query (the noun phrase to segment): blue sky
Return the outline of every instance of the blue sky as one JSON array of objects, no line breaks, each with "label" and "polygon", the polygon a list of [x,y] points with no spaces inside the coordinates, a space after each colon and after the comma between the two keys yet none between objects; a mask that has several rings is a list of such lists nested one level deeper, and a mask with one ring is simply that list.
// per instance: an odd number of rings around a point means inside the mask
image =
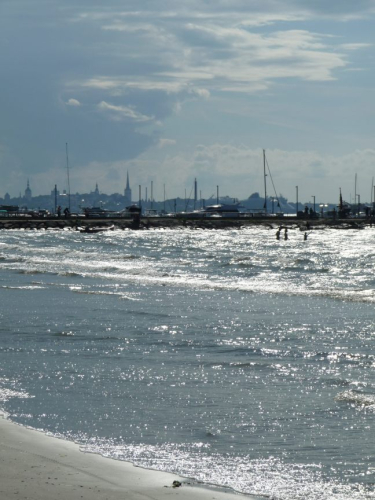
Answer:
[{"label": "blue sky", "polygon": [[353,201],[355,172],[361,200],[370,200],[372,179],[375,175],[374,33],[375,1],[319,0],[186,0],[100,1],[76,0],[0,0],[0,60],[1,64],[0,123],[0,197],[8,192],[13,196],[24,190],[28,177],[34,194],[48,193],[57,184],[60,189],[66,188],[65,143],[69,144],[72,192],[91,191],[98,182],[100,191],[123,192],[128,170],[134,193],[153,182],[155,197],[162,198],[164,183],[168,197],[184,196],[185,189],[190,192],[195,176],[204,199],[215,193],[218,184],[221,194],[244,198],[256,191],[263,192],[262,149],[266,149],[267,157],[277,192],[294,201],[297,184],[300,200],[335,201],[341,186],[345,200]]}]

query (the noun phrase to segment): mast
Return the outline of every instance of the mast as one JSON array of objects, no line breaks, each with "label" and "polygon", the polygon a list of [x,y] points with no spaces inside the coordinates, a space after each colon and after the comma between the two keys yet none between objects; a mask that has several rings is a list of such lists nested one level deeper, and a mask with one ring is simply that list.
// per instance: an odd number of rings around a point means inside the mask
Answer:
[{"label": "mast", "polygon": [[69,167],[68,148],[68,143],[66,143],[66,162],[67,174],[68,192],[68,204],[69,212],[71,209],[71,201],[70,184]]},{"label": "mast", "polygon": [[264,175],[264,194],[265,192],[264,201],[264,205],[265,213],[267,213],[267,194],[266,177],[267,177],[266,170],[266,162],[265,149],[263,149],[263,157]]}]

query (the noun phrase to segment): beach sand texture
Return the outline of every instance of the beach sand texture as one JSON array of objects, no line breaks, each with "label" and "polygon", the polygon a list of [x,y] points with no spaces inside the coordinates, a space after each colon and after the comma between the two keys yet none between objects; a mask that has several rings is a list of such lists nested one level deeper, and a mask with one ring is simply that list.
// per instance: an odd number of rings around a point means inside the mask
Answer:
[{"label": "beach sand texture", "polygon": [[[249,497],[212,488],[205,488],[187,484],[189,481],[172,474],[138,468],[128,463],[104,458],[98,455],[80,452],[78,445],[71,442],[47,436],[41,432],[28,429],[15,424],[0,416],[0,499],[55,500],[59,499],[80,500],[125,500],[163,499],[232,500]],[[173,484],[175,480],[182,482],[182,486],[174,489]]]}]

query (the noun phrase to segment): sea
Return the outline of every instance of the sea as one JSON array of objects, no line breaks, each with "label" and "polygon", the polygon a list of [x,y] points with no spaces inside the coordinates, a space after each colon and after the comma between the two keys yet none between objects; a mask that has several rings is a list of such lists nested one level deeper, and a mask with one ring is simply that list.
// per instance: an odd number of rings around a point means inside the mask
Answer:
[{"label": "sea", "polygon": [[249,228],[222,230],[117,230],[94,234],[63,230],[1,230],[0,235],[0,407],[12,422],[79,443],[83,450],[149,468],[177,473],[199,483],[216,485],[261,498],[280,500],[350,500],[375,498],[375,228],[343,230],[331,228],[315,229],[306,234],[297,227],[290,227],[287,239],[276,240],[276,228],[256,226]]}]

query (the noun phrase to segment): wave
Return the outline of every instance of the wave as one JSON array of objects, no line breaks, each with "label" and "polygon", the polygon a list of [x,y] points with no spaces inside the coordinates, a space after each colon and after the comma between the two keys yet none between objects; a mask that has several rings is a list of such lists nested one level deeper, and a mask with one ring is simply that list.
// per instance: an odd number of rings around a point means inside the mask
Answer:
[{"label": "wave", "polygon": [[340,393],[333,399],[338,402],[345,402],[354,404],[358,406],[373,407],[375,408],[375,394],[366,394],[358,391],[352,390],[348,390]]},{"label": "wave", "polygon": [[92,290],[84,290],[77,288],[71,288],[71,291],[78,294],[89,295],[93,295],[112,296],[116,296],[123,300],[132,300],[137,301],[142,299],[132,298],[129,294],[125,294],[121,292],[106,291]]},{"label": "wave", "polygon": [[128,268],[119,273],[120,269],[103,267],[95,272],[86,270],[80,273],[69,271],[59,272],[60,275],[74,276],[112,280],[119,282],[143,283],[166,286],[189,288],[200,290],[225,291],[291,296],[312,297],[327,297],[335,300],[356,302],[375,303],[375,289],[363,289],[327,288],[322,285],[308,284],[274,280],[269,276],[257,275],[247,279],[243,277],[231,277],[207,276],[207,274],[187,274],[173,270],[164,271],[155,267],[138,267]]},{"label": "wave", "polygon": [[29,275],[48,274],[53,274],[55,275],[56,273],[50,271],[38,269],[23,269],[16,271],[19,273],[17,274]]},{"label": "wave", "polygon": [[32,398],[35,396],[32,396],[25,391],[19,391],[3,387],[0,387],[0,401],[2,402],[6,402],[13,398],[18,398],[25,399]]},{"label": "wave", "polygon": [[[198,273],[194,274],[177,269],[158,269],[157,265],[139,266],[124,268],[113,266],[106,266],[90,269],[82,263],[82,270],[59,270],[35,268],[14,270],[19,274],[30,275],[36,275],[41,274],[68,277],[72,277],[101,279],[107,281],[115,281],[119,283],[129,283],[188,288],[205,291],[221,291],[302,297],[326,298],[346,302],[375,303],[375,290],[371,288],[344,288],[345,284],[338,284],[343,288],[335,287],[328,287],[314,283],[301,283],[289,281],[283,281],[278,278],[274,280],[271,275],[258,272],[249,276],[229,276],[209,275],[209,273]],[[183,268],[188,270],[188,264]],[[310,271],[304,271],[304,275]],[[131,258],[125,260],[135,260]]]},{"label": "wave", "polygon": [[322,380],[323,384],[327,386],[340,387],[344,387],[350,385],[350,383],[348,380],[342,379],[328,378],[326,379],[322,378]]},{"label": "wave", "polygon": [[122,294],[120,297],[121,300],[138,301],[142,301],[142,299],[133,297],[127,294]]},{"label": "wave", "polygon": [[[203,237],[208,232],[202,232],[197,239],[189,231],[189,243],[186,245],[186,233],[172,232],[162,238],[163,232],[153,235],[142,233],[132,233],[135,253],[124,246],[124,256],[118,250],[108,255],[101,242],[89,247],[74,235],[59,233],[55,235],[37,234],[19,235],[20,245],[9,244],[0,246],[2,259],[9,249],[9,258],[23,260],[27,257],[29,268],[14,269],[22,275],[49,274],[70,277],[90,278],[124,282],[144,283],[159,286],[179,287],[206,290],[307,297],[326,297],[334,300],[369,303],[375,303],[374,283],[368,258],[371,241],[367,243],[355,262],[363,262],[365,276],[360,275],[360,269],[353,270],[352,262],[355,248],[353,242],[345,239],[347,247],[338,244],[338,234],[343,241],[342,233],[337,233],[326,242],[312,242],[302,250],[296,246],[283,253],[273,240],[264,240],[266,231],[255,231],[250,229],[238,233],[235,250],[226,233],[215,233],[214,238],[222,243],[216,253],[212,252],[212,235]],[[247,235],[250,231],[262,244],[270,242],[263,253],[256,245],[249,249]],[[159,256],[154,256],[155,243],[161,244]],[[342,265],[334,258],[340,248]],[[23,245],[25,238],[30,239],[34,247]],[[13,247],[22,255],[10,256]],[[115,239],[123,244],[125,239],[117,235]],[[327,276],[331,272],[335,281],[328,281]],[[47,241],[49,246],[45,251],[41,245]],[[347,278],[350,265],[351,279]],[[242,268],[252,268],[247,272]],[[173,245],[167,245],[173,239]],[[69,259],[62,257],[66,253]],[[50,257],[55,252],[55,259]]]},{"label": "wave", "polygon": [[[290,500],[363,500],[363,498],[374,498],[372,494],[372,488],[359,484],[345,484],[334,478],[327,479],[320,464],[290,464],[276,458],[255,459],[250,456],[236,456],[229,454],[210,454],[210,442],[220,437],[220,429],[206,429],[202,436],[202,441],[192,444],[166,444],[159,446],[142,444],[126,445],[117,445],[107,442],[103,439],[92,439],[81,444],[81,449],[85,452],[96,453],[109,458],[131,462],[135,465],[149,469],[176,473],[187,478],[191,478],[198,483],[222,487],[245,494],[258,496],[262,498]],[[329,474],[333,476],[331,468]]]},{"label": "wave", "polygon": [[81,277],[85,276],[81,273],[70,271],[65,271],[57,273],[59,276],[72,277]]},{"label": "wave", "polygon": [[10,263],[24,262],[26,260],[24,257],[11,255],[4,254],[0,254],[0,260],[1,262]]},{"label": "wave", "polygon": [[128,255],[124,255],[120,256],[116,255],[116,260],[135,260],[140,259],[143,257],[136,255],[130,254]]},{"label": "wave", "polygon": [[44,289],[48,287],[37,285],[32,285],[26,286],[28,285],[22,286],[15,286],[3,285],[5,286],[0,286],[0,288],[4,289],[15,290],[27,290]]}]

